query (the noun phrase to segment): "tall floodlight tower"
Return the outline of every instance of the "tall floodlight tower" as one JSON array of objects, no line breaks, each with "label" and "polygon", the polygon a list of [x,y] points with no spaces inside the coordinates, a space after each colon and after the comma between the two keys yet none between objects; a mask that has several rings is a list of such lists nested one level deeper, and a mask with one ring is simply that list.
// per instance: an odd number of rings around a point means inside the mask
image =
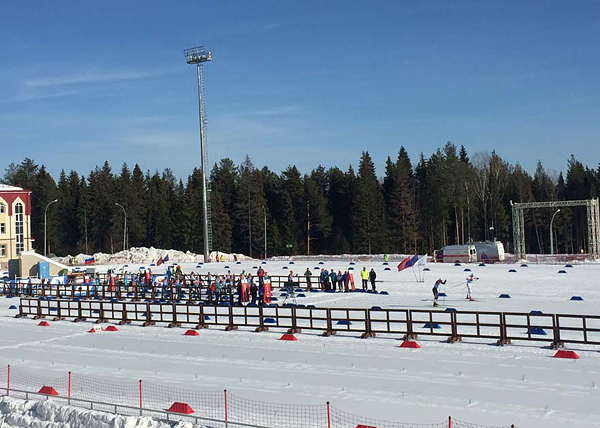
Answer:
[{"label": "tall floodlight tower", "polygon": [[207,160],[205,148],[206,144],[206,125],[204,96],[203,69],[203,63],[212,61],[212,52],[205,50],[204,46],[200,46],[184,50],[185,57],[188,64],[195,64],[197,68],[198,94],[199,108],[200,139],[201,157],[202,188],[203,206],[204,230],[204,262],[209,262],[209,255],[212,245],[212,232],[207,191],[207,167],[206,169]]}]

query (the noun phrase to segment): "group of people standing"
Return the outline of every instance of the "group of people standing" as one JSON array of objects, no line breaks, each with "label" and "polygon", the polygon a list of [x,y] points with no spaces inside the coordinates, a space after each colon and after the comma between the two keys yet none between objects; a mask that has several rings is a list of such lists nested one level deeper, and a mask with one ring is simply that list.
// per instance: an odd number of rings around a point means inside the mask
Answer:
[{"label": "group of people standing", "polygon": [[[343,272],[339,269],[337,272],[333,269],[329,270],[322,268],[319,275],[319,285],[321,291],[330,291],[328,290],[343,292],[349,292],[354,290],[355,288],[353,275],[347,270]],[[312,290],[312,278],[313,274],[308,267],[304,274],[307,285],[307,291]]]}]

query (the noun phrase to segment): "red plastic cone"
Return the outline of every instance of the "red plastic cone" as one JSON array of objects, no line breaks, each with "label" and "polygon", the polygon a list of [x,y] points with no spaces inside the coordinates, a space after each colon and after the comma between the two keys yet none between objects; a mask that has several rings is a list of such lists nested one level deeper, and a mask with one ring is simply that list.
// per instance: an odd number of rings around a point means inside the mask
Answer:
[{"label": "red plastic cone", "polygon": [[59,395],[57,391],[52,387],[48,386],[44,386],[37,392],[40,394],[56,396]]},{"label": "red plastic cone", "polygon": [[283,334],[279,340],[290,341],[297,341],[297,339],[294,334]]},{"label": "red plastic cone", "polygon": [[573,359],[578,359],[580,358],[574,351],[560,350],[559,349],[554,356],[554,358]]},{"label": "red plastic cone", "polygon": [[190,329],[185,332],[184,335],[189,336],[197,336],[199,335],[198,331]]},{"label": "red plastic cone", "polygon": [[166,410],[169,412],[184,414],[189,414],[194,413],[194,411],[187,403],[175,402],[174,402],[169,409]]},{"label": "red plastic cone", "polygon": [[409,348],[416,349],[420,348],[420,346],[417,342],[406,340],[408,341],[403,341],[401,345],[399,346],[402,348]]},{"label": "red plastic cone", "polygon": [[37,325],[39,326],[46,327],[50,326],[48,322],[46,321],[42,321]]},{"label": "red plastic cone", "polygon": [[118,328],[112,325],[111,325],[107,327],[103,330],[106,331],[119,331]]}]

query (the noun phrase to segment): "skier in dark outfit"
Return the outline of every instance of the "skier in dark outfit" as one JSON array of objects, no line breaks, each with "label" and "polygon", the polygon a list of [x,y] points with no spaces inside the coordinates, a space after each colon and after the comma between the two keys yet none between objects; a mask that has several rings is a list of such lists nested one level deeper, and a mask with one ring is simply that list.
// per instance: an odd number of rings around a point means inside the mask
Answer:
[{"label": "skier in dark outfit", "polygon": [[434,296],[433,306],[435,307],[438,306],[437,299],[438,301],[439,293],[439,288],[440,284],[446,284],[446,280],[441,281],[443,280],[440,277],[435,283],[433,289],[432,287],[432,291]]}]

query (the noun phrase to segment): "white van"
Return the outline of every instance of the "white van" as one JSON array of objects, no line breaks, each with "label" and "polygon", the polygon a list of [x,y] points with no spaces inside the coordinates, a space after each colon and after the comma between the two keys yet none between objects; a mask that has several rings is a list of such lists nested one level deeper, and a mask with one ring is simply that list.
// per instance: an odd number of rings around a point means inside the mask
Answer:
[{"label": "white van", "polygon": [[484,241],[480,242],[470,242],[476,247],[477,253],[477,260],[484,263],[493,263],[503,261],[505,260],[505,253],[503,244],[499,241]]},{"label": "white van", "polygon": [[450,245],[446,246],[441,249],[443,262],[448,263],[465,262],[463,263],[476,262],[477,260],[477,251],[475,245],[471,244],[465,244],[463,245]]}]

